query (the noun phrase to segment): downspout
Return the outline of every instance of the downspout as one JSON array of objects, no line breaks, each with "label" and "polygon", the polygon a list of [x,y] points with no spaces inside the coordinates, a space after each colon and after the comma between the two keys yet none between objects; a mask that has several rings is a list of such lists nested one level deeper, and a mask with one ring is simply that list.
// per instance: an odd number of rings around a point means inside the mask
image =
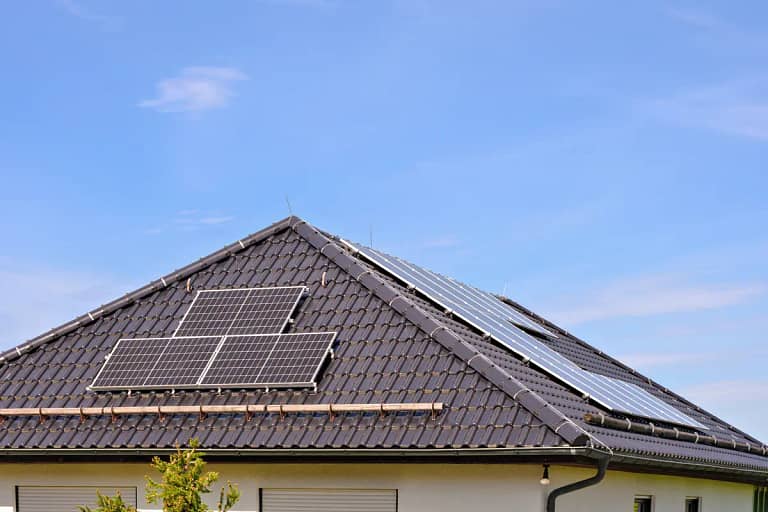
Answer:
[{"label": "downspout", "polygon": [[597,473],[593,476],[587,479],[575,482],[553,490],[549,494],[547,500],[546,512],[556,512],[556,502],[557,498],[565,494],[598,484],[604,479],[609,461],[609,456],[604,456],[597,459]]}]

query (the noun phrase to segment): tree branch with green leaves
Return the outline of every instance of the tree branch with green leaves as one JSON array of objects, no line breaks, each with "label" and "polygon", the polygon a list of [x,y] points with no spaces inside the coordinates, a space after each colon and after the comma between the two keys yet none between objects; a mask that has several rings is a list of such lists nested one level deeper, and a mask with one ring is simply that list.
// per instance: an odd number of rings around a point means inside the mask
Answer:
[{"label": "tree branch with green leaves", "polygon": [[[147,475],[147,491],[146,498],[149,503],[162,503],[164,512],[211,512],[209,508],[203,501],[203,495],[211,493],[211,487],[219,478],[219,474],[215,472],[207,472],[203,454],[198,450],[199,444],[197,440],[193,438],[188,449],[182,449],[178,446],[176,453],[171,455],[167,462],[156,456],[152,462],[152,467],[161,473],[161,478],[158,483]],[[227,512],[236,504],[240,497],[240,492],[236,486],[228,482],[226,486],[221,489],[218,506],[218,512]]]}]

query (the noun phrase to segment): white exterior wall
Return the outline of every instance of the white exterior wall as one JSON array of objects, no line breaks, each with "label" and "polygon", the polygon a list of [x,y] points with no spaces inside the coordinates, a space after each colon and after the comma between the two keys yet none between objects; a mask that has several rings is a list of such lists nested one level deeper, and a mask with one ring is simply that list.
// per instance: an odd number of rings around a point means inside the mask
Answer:
[{"label": "white exterior wall", "polygon": [[[540,511],[544,509],[545,490],[539,483],[542,470],[541,465],[417,464],[297,464],[210,464],[208,469],[221,472],[220,484],[230,480],[239,485],[243,497],[235,510],[242,512],[258,510],[258,488],[263,487],[296,488],[360,488],[399,489],[399,512],[425,512]],[[698,496],[702,498],[704,512],[751,512],[753,487],[749,485],[698,479],[610,471],[600,485],[561,497],[558,501],[558,510],[564,512],[632,512],[634,495],[654,495],[656,512],[683,512],[685,496]],[[40,463],[36,464],[0,464],[0,512],[14,512],[15,485],[74,485],[137,486],[140,511],[157,511],[162,507],[144,502],[144,475],[157,476],[147,464],[100,464]],[[551,489],[591,476],[595,472],[585,469],[551,466]],[[218,485],[211,497],[211,506],[217,497]]]}]

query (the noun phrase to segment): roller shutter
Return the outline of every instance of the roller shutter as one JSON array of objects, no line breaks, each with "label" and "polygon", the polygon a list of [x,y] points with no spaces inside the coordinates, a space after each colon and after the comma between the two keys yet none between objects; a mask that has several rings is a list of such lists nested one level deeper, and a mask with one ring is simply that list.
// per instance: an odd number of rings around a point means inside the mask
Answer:
[{"label": "roller shutter", "polygon": [[124,502],[135,507],[137,498],[137,487],[59,486],[16,486],[17,500],[17,512],[77,512],[79,506],[84,505],[95,507],[97,490],[106,495],[113,496],[119,491]]},{"label": "roller shutter", "polygon": [[321,489],[261,489],[261,512],[397,512],[397,490]]}]

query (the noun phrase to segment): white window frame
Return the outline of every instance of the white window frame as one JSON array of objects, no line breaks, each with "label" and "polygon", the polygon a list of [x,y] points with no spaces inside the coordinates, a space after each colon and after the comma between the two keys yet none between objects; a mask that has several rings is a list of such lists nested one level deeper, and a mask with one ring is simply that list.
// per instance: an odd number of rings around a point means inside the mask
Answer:
[{"label": "white window frame", "polygon": [[655,496],[650,494],[637,494],[633,496],[633,500],[632,504],[634,509],[635,500],[640,499],[646,499],[650,500],[651,510],[651,512],[655,512]]},{"label": "white window frame", "polygon": [[685,511],[683,512],[687,512],[687,505],[689,500],[697,500],[698,504],[698,507],[697,512],[702,512],[703,508],[703,501],[701,496],[686,496],[684,500]]}]

